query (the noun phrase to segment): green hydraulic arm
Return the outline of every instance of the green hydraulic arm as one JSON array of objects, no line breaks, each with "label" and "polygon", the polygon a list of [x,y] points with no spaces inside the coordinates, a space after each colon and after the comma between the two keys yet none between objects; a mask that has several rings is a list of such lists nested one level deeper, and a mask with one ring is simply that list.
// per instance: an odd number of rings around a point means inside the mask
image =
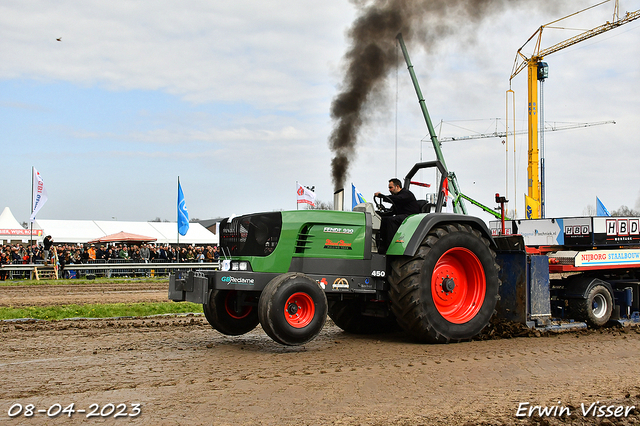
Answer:
[{"label": "green hydraulic arm", "polygon": [[437,160],[439,160],[447,171],[448,185],[448,190],[453,200],[453,209],[455,213],[468,214],[462,198],[469,199],[461,196],[455,173],[449,172],[445,162],[440,143],[438,140],[428,112],[424,98],[422,93],[405,45],[401,33],[398,33],[397,38],[403,53],[419,102],[431,139],[436,155]]},{"label": "green hydraulic arm", "polygon": [[483,210],[488,213],[491,214],[498,219],[502,219],[502,217],[500,213],[489,207],[477,201],[462,193],[458,193],[458,196],[467,200],[470,202]]}]

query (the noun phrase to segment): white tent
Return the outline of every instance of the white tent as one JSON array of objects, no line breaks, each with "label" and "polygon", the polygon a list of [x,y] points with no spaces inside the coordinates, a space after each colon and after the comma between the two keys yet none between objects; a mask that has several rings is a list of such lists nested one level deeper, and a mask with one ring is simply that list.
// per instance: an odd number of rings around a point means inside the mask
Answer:
[{"label": "white tent", "polygon": [[0,215],[0,229],[24,229],[15,218],[12,213],[9,207],[5,207],[3,211]]},{"label": "white tent", "polygon": [[[156,238],[156,244],[176,244],[178,239],[177,222],[144,222],[110,221],[74,220],[55,220],[37,219],[34,225],[34,234],[36,226],[45,235],[51,235],[55,243],[83,243],[120,232],[127,232]],[[180,244],[211,245],[218,244],[218,236],[197,223],[190,223],[189,229],[186,235],[178,237]]]},{"label": "white tent", "polygon": [[[3,211],[0,215],[0,243],[15,241],[28,242],[31,238],[31,230],[23,228],[13,215],[9,207],[5,207]],[[33,239],[40,242],[43,238],[41,230],[33,229]]]}]

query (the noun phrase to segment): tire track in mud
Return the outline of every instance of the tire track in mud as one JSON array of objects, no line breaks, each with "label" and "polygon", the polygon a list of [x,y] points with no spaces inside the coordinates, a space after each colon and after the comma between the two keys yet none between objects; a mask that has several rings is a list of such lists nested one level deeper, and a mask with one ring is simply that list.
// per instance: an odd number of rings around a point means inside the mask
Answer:
[{"label": "tire track in mud", "polygon": [[348,425],[479,424],[488,419],[498,419],[505,424],[516,424],[513,415],[520,401],[529,401],[533,404],[574,404],[624,399],[625,393],[640,394],[635,388],[640,368],[634,357],[640,349],[640,330],[634,328],[579,331],[557,335],[476,341],[445,345],[416,345],[403,333],[367,336],[348,335],[329,321],[317,339],[302,347],[285,347],[272,342],[259,327],[246,335],[235,337],[222,336],[211,328],[202,317],[153,318],[13,323],[0,325],[0,408],[6,409],[14,402],[62,403],[67,401],[79,404],[141,401],[147,415],[141,423],[203,424],[215,417],[217,424],[341,424]]},{"label": "tire track in mud", "polygon": [[150,283],[124,282],[126,283],[90,284],[31,285],[27,286],[0,286],[0,307],[51,306],[74,304],[103,303],[126,303],[160,301],[168,301],[168,282],[154,282]]}]

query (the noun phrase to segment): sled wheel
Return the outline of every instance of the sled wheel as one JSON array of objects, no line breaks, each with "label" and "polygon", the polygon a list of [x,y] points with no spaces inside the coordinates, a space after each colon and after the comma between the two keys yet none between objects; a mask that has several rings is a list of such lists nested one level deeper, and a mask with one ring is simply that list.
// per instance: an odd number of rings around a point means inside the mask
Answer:
[{"label": "sled wheel", "polygon": [[389,315],[385,317],[362,315],[367,302],[361,300],[353,299],[351,300],[337,300],[329,302],[328,315],[339,328],[349,333],[356,334],[372,334],[393,332],[399,330],[395,317],[389,311]]},{"label": "sled wheel", "polygon": [[315,281],[302,273],[287,273],[278,276],[270,281],[261,294],[258,305],[258,317],[264,331],[276,342],[287,345],[300,345],[308,342],[318,335],[325,323],[327,314],[327,301],[325,293]]},{"label": "sled wheel", "polygon": [[210,293],[209,302],[203,305],[203,310],[206,318],[212,327],[221,333],[227,335],[242,335],[254,329],[259,324],[257,308],[257,295],[250,292],[245,292],[233,290],[212,290]]},{"label": "sled wheel", "polygon": [[477,230],[462,224],[440,225],[431,230],[424,239],[415,256],[403,256],[392,260],[392,273],[390,277],[392,309],[400,326],[421,342],[444,343],[469,339],[478,334],[489,322],[499,298],[499,289],[498,266],[495,262],[495,252],[490,248],[489,241]]},{"label": "sled wheel", "polygon": [[590,326],[597,327],[605,325],[609,320],[611,316],[613,308],[613,302],[611,294],[605,286],[601,285],[595,285],[588,291],[586,299],[574,299],[570,300],[570,309],[577,320],[587,322]]}]

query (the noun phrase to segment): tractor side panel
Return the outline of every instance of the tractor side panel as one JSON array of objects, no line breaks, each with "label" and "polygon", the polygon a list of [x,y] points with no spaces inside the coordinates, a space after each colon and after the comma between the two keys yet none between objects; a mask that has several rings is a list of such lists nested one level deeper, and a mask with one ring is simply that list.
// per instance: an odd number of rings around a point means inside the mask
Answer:
[{"label": "tractor side panel", "polygon": [[371,217],[362,212],[327,212],[330,214],[310,216],[305,222],[300,221],[296,236],[294,238],[295,244],[292,257],[334,259],[359,259],[370,258],[371,236]]},{"label": "tractor side panel", "polygon": [[253,272],[278,273],[283,273],[289,270],[293,258],[300,257],[313,258],[360,259],[371,256],[371,217],[362,212],[343,212],[320,210],[302,210],[300,211],[286,211],[278,213],[282,218],[279,224],[279,231],[265,243],[259,238],[261,235],[270,236],[270,232],[260,233],[261,217],[265,214],[246,215],[246,230],[237,237],[241,239],[251,240],[254,234],[264,247],[262,254],[236,255],[232,254],[233,259],[249,261]]},{"label": "tractor side panel", "polygon": [[387,289],[386,276],[386,259],[384,255],[373,254],[371,259],[332,259],[310,258],[294,258],[291,264],[290,272],[302,272],[316,280],[326,292],[364,293]]}]

